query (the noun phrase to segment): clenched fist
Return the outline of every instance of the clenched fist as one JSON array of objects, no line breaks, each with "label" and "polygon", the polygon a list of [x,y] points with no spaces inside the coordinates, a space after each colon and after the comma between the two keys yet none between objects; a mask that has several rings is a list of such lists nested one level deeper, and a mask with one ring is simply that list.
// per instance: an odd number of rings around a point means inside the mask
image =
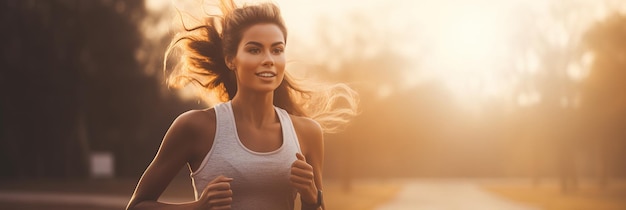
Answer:
[{"label": "clenched fist", "polygon": [[296,153],[297,160],[292,163],[290,174],[290,180],[291,184],[299,193],[304,202],[309,203],[317,203],[317,188],[315,184],[314,177],[313,167],[307,163],[305,157],[301,153]]},{"label": "clenched fist", "polygon": [[233,193],[230,186],[230,182],[234,179],[220,175],[210,182],[204,190],[200,198],[196,203],[198,204],[195,209],[220,210],[227,210],[231,209],[232,197]]}]

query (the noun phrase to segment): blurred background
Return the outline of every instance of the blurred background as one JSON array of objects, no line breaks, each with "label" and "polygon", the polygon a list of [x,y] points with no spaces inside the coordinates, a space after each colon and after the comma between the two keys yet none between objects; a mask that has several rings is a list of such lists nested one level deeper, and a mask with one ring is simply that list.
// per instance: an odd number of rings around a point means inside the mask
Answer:
[{"label": "blurred background", "polygon": [[[396,0],[277,0],[289,29],[287,54],[289,71],[302,78],[331,82],[346,82],[360,93],[361,114],[342,133],[326,135],[325,177],[331,196],[326,196],[333,209],[413,209],[420,205],[401,199],[410,185],[425,190],[424,183],[451,183],[443,180],[468,180],[496,199],[520,203],[531,209],[626,209],[626,49],[626,2],[622,0]],[[123,208],[142,173],[155,155],[163,136],[173,119],[184,111],[209,106],[188,91],[167,88],[164,81],[163,60],[165,48],[180,25],[179,9],[183,18],[198,17],[213,10],[214,1],[123,0],[2,0],[0,4],[2,55],[0,63],[0,206],[9,209],[116,209]],[[174,200],[193,199],[187,169],[183,169],[166,194]],[[490,209],[519,209],[509,205]],[[458,209],[451,207],[436,207],[433,209]]]}]

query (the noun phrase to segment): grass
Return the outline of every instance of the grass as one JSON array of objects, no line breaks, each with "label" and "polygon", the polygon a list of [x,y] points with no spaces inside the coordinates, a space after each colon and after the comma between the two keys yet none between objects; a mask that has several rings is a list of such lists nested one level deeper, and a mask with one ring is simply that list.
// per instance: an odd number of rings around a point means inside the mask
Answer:
[{"label": "grass", "polygon": [[529,183],[525,184],[511,185],[492,185],[484,187],[489,191],[508,199],[529,204],[545,210],[587,210],[591,209],[596,210],[622,210],[626,209],[626,180],[615,180],[605,187],[601,187],[590,181],[581,182],[576,190],[563,193],[558,183],[554,182],[543,183],[538,186],[534,187]]}]

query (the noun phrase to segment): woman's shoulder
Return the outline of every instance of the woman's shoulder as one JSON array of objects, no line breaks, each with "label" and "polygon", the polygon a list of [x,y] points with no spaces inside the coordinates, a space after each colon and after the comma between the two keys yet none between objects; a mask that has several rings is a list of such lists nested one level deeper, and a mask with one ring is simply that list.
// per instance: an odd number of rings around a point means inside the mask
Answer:
[{"label": "woman's shoulder", "polygon": [[301,127],[304,129],[310,130],[313,131],[320,131],[320,133],[322,129],[320,124],[316,121],[311,118],[307,117],[292,115],[291,114],[289,115],[295,127],[296,126]]},{"label": "woman's shoulder", "polygon": [[322,128],[318,122],[310,118],[298,116],[290,115],[293,123],[300,146],[302,153],[306,156],[308,160],[317,156],[321,153],[323,153],[323,132]]},{"label": "woman's shoulder", "polygon": [[209,108],[200,110],[199,109],[189,110],[179,115],[176,120],[181,120],[185,122],[194,123],[201,121],[205,121],[213,119],[215,119],[215,115],[214,108]]},{"label": "woman's shoulder", "polygon": [[216,115],[212,107],[207,109],[199,110],[190,110],[183,113],[178,116],[173,122],[172,126],[180,129],[189,130],[199,131],[206,130],[207,126],[210,127],[215,124]]},{"label": "woman's shoulder", "polygon": [[291,115],[290,113],[290,117],[293,123],[294,128],[296,132],[302,134],[298,136],[302,136],[318,137],[321,137],[323,132],[322,129],[321,125],[316,121],[308,117],[299,116]]}]

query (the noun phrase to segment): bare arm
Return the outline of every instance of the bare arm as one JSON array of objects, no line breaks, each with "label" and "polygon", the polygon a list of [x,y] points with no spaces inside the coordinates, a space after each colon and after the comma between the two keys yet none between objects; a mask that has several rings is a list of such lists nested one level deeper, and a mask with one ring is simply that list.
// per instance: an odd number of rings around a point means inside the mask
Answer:
[{"label": "bare arm", "polygon": [[[298,134],[298,137],[304,156],[297,155],[298,159],[293,165],[297,170],[292,169],[292,183],[296,188],[300,194],[302,203],[304,204],[316,204],[318,197],[317,191],[323,189],[323,181],[322,174],[324,155],[323,133],[319,125],[310,119],[304,118],[294,119],[294,125]],[[302,205],[302,210],[309,210],[306,205]],[[324,204],[320,208],[325,209]]]},{"label": "bare arm", "polygon": [[[219,178],[210,183],[214,187],[207,187],[207,189],[211,188],[212,193],[203,193],[203,199],[193,202],[174,204],[158,202],[158,199],[174,177],[185,164],[191,159],[195,149],[201,139],[206,139],[207,134],[202,132],[201,126],[209,126],[206,124],[215,122],[207,119],[206,114],[201,111],[189,111],[179,116],[171,125],[164,138],[157,154],[142,176],[126,209],[196,209],[201,206],[206,206],[211,201],[219,201],[229,203],[215,198],[226,197],[230,188],[229,179],[224,177]],[[213,207],[216,207],[215,203],[211,203]],[[213,199],[207,199],[210,195]]]}]

